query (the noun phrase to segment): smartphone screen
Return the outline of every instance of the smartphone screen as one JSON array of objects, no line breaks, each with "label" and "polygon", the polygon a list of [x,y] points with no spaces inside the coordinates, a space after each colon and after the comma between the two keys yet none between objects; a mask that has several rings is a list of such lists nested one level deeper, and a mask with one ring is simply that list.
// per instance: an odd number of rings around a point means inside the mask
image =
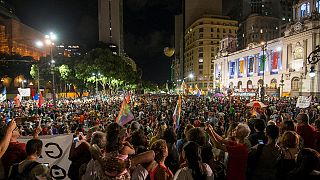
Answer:
[{"label": "smartphone screen", "polygon": [[260,144],[264,144],[263,140],[258,140],[259,145]]},{"label": "smartphone screen", "polygon": [[49,163],[43,163],[44,166],[49,167]]}]

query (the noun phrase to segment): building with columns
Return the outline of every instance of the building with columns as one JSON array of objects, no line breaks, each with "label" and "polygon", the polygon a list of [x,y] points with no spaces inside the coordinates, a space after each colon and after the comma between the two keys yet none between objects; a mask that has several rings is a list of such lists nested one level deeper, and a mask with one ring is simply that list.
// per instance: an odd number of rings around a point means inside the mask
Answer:
[{"label": "building with columns", "polygon": [[[284,34],[282,37],[261,43],[252,43],[245,49],[231,53],[220,53],[218,57],[214,60],[214,88],[222,90],[233,89],[242,92],[259,92],[262,86],[264,87],[266,94],[273,95],[289,96],[308,95],[319,95],[320,89],[320,64],[312,65],[308,63],[308,55],[317,48],[315,47],[320,44],[320,0],[300,0],[293,5],[293,21],[287,24]],[[309,76],[310,68],[313,66],[316,72],[314,77]]]}]

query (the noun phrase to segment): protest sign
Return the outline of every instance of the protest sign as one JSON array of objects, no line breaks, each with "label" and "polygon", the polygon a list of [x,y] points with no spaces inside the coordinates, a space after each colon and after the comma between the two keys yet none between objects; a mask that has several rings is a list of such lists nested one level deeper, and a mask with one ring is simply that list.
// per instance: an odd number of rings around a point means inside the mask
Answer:
[{"label": "protest sign", "polygon": [[[73,139],[73,134],[68,134],[70,135],[57,135],[39,136],[43,143],[42,153],[39,159],[38,158],[38,162],[43,163],[47,163],[49,164],[51,177],[54,179],[69,179],[67,175],[69,166],[70,166],[71,162],[68,158],[69,156],[69,152],[71,147],[71,143]],[[18,139],[19,142],[28,143],[26,142],[32,138],[33,137],[27,136],[23,136]]]},{"label": "protest sign", "polygon": [[311,97],[312,99],[311,95],[310,97],[303,96],[299,96],[299,97],[297,101],[296,107],[302,108],[306,108],[310,106],[311,102]]}]

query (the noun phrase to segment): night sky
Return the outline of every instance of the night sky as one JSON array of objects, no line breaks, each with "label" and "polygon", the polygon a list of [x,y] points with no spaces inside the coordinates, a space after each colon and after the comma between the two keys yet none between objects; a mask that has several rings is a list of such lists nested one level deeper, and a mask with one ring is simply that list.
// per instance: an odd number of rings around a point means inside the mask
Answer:
[{"label": "night sky", "polygon": [[[181,10],[181,0],[123,0],[124,4],[124,36],[125,52],[134,59],[138,66],[143,72],[143,79],[152,81],[158,83],[163,83],[170,79],[170,67],[172,59],[163,55],[163,48],[167,46],[174,46],[174,15],[178,14]],[[60,42],[74,42],[84,44],[88,48],[94,47],[98,40],[98,31],[97,4],[98,0],[6,0],[10,4],[15,8],[15,14],[20,18],[22,22],[46,34],[52,31],[58,35]],[[236,0],[222,0],[230,2]]]}]

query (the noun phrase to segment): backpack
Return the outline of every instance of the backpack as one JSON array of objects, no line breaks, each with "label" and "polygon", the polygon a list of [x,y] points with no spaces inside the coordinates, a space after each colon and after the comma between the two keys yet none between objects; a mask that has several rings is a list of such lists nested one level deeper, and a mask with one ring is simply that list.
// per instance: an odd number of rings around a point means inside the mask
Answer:
[{"label": "backpack", "polygon": [[11,173],[8,179],[11,180],[25,180],[29,179],[29,174],[33,168],[40,164],[39,162],[34,161],[32,162],[25,167],[22,173],[19,173],[18,171],[19,163],[14,164],[12,167]]}]

